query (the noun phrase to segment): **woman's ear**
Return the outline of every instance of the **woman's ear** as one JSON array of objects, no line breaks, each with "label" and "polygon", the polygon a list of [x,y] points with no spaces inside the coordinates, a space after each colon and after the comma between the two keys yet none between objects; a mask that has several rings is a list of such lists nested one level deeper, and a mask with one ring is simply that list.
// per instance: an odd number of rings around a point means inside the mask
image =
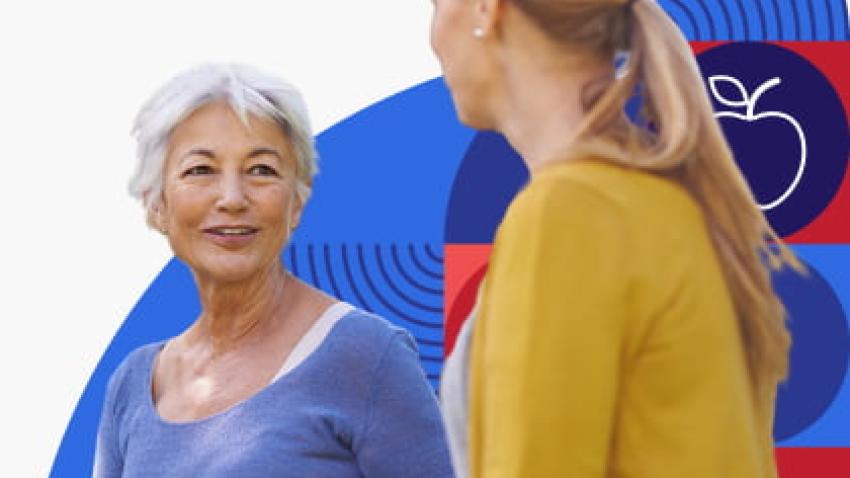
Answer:
[{"label": "woman's ear", "polygon": [[292,202],[291,211],[289,215],[289,233],[291,234],[297,228],[300,223],[302,213],[305,205],[302,199],[299,194],[295,194]]},{"label": "woman's ear", "polygon": [[150,226],[164,235],[168,235],[166,220],[165,209],[166,205],[163,197],[160,197],[158,201],[153,202],[148,209],[147,216],[147,221]]},{"label": "woman's ear", "polygon": [[312,180],[308,180],[306,183],[302,183],[299,179],[296,180],[287,214],[287,218],[289,231],[290,234],[297,228],[300,223],[302,213],[307,201],[310,196],[312,185]]},{"label": "woman's ear", "polygon": [[493,33],[499,20],[503,6],[502,4],[504,0],[475,0],[476,30],[480,29],[480,35],[485,36]]}]

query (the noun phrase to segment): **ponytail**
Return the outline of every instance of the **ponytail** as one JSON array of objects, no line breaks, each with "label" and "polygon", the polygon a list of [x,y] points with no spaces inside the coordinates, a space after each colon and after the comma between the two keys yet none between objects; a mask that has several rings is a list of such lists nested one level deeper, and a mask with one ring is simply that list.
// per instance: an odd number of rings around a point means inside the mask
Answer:
[{"label": "ponytail", "polygon": [[[556,40],[613,61],[618,50],[626,52],[626,59],[616,78],[612,77],[601,94],[589,99],[586,115],[579,131],[576,151],[629,167],[667,176],[684,186],[701,208],[731,296],[746,350],[749,372],[754,386],[773,386],[787,376],[791,337],[785,325],[785,309],[772,287],[769,270],[789,265],[800,272],[804,268],[772,229],[756,202],[733,156],[717,121],[692,50],[677,26],[654,0],[547,0],[512,0]],[[643,106],[638,120],[634,123],[625,116],[625,106],[637,92]]]}]

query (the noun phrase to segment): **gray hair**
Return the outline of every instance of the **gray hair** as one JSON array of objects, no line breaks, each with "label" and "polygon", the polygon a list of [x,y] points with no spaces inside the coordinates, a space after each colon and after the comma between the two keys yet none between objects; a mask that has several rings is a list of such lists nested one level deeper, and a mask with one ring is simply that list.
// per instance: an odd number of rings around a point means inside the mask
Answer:
[{"label": "gray hair", "polygon": [[296,156],[297,171],[296,192],[302,204],[306,203],[311,191],[312,178],[317,174],[317,162],[313,137],[305,104],[299,92],[289,83],[244,65],[236,64],[204,64],[176,76],[155,93],[141,109],[135,120],[132,132],[137,141],[137,166],[129,185],[130,194],[143,202],[150,221],[150,214],[153,208],[161,199],[165,161],[170,134],[179,123],[200,107],[215,101],[226,101],[247,127],[249,113],[270,118],[278,123],[291,142]]}]

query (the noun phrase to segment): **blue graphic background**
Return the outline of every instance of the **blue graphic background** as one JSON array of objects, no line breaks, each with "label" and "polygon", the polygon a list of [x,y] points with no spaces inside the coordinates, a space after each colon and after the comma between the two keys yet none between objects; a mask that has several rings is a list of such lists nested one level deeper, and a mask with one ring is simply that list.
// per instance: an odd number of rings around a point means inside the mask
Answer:
[{"label": "blue graphic background", "polygon": [[[298,232],[282,258],[299,277],[356,305],[376,312],[411,330],[417,338],[425,370],[434,385],[440,371],[442,347],[443,242],[470,242],[475,238],[493,239],[487,235],[524,177],[510,151],[504,151],[504,165],[510,171],[503,184],[494,184],[484,195],[496,201],[485,208],[481,198],[465,191],[464,158],[493,154],[499,147],[499,138],[482,135],[458,125],[444,83],[437,78],[374,105],[320,134],[317,141],[323,169]],[[838,320],[838,309],[847,310],[850,292],[850,246],[797,246],[794,250],[824,278],[813,287],[811,297],[836,297],[840,307],[826,308],[825,329],[805,332],[809,325],[802,316],[791,323],[795,334],[811,334],[810,345],[828,335],[836,338],[828,356],[809,346],[799,348],[792,356],[794,374],[823,376],[796,389],[793,379],[781,393],[777,426],[785,446],[850,446],[850,381],[846,374],[848,349],[847,322]],[[87,384],[71,418],[53,465],[51,477],[90,476],[97,425],[107,378],[126,354],[139,345],[176,335],[192,322],[199,310],[195,287],[187,268],[173,259],[153,282],[117,332]],[[849,40],[847,5],[843,0],[723,0],[660,0],[691,40]],[[480,221],[463,221],[477,211],[487,211]],[[798,278],[788,278],[789,287],[796,289]],[[777,288],[781,290],[786,279],[777,278]],[[465,231],[464,222],[478,224]],[[468,206],[478,200],[482,208]],[[794,417],[799,406],[801,417]]]},{"label": "blue graphic background", "polygon": [[[776,441],[783,446],[850,446],[850,383],[847,371],[850,358],[850,335],[846,311],[850,302],[850,245],[797,245],[792,247],[809,269],[807,277],[789,270],[779,271],[773,277],[774,286],[786,307],[789,317],[788,325],[794,339],[791,357],[790,379],[779,388],[774,435]],[[490,243],[507,205],[528,177],[520,159],[501,135],[482,132],[474,139],[457,174],[447,217],[447,243]],[[499,179],[491,182],[487,188],[480,188],[477,181],[485,175]],[[475,220],[468,220],[475,207],[481,209]]]},{"label": "blue graphic background", "polygon": [[847,3],[843,0],[661,0],[659,2],[675,21],[691,41],[844,41],[848,39]]},{"label": "blue graphic background", "polygon": [[850,361],[850,321],[846,311],[850,311],[850,245],[798,245],[791,247],[809,267],[810,277],[802,277],[790,271],[774,275],[774,285],[789,313],[789,325],[794,341],[792,348],[790,379],[779,388],[774,435],[781,446],[850,447],[850,376],[847,372]]}]

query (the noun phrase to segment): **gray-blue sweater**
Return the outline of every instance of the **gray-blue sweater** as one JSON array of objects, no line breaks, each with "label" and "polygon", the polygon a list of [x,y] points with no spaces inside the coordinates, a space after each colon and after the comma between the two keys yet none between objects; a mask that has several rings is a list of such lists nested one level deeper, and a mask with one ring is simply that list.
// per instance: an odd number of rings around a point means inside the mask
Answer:
[{"label": "gray-blue sweater", "polygon": [[97,477],[194,477],[215,478],[320,477],[336,478],[359,477],[411,478],[416,477],[452,477],[451,465],[436,399],[420,367],[414,340],[406,332],[373,315],[355,309],[339,320],[317,349],[299,365],[250,398],[221,413],[191,423],[167,423],[159,417],[151,397],[152,362],[165,343],[150,344],[134,351],[113,374],[108,387],[98,438]]}]

